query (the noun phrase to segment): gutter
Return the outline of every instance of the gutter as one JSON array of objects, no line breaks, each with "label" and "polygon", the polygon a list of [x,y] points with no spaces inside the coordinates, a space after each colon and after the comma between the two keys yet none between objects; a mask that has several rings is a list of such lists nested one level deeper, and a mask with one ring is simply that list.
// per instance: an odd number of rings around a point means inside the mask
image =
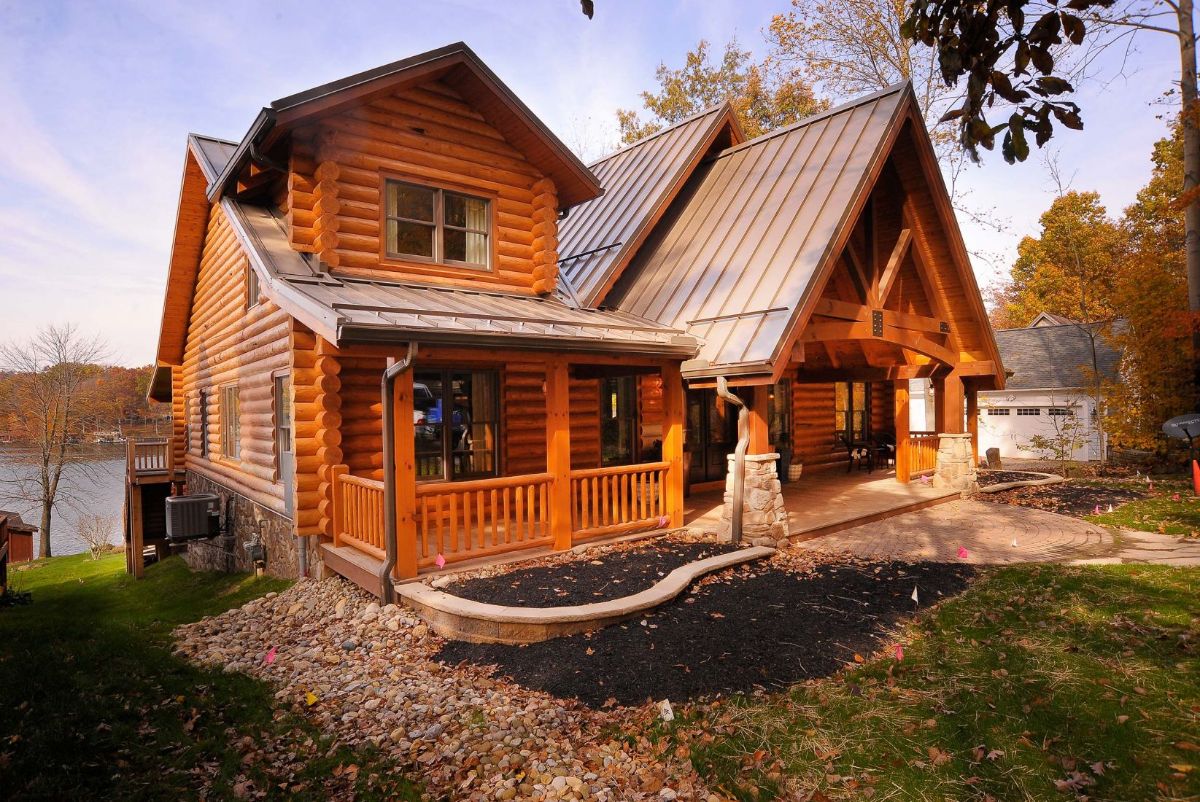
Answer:
[{"label": "gutter", "polygon": [[731,542],[737,544],[741,542],[744,505],[745,467],[745,457],[749,444],[748,411],[743,401],[736,395],[729,391],[725,376],[717,376],[717,395],[738,408],[738,439],[734,455],[734,481],[731,522]]},{"label": "gutter", "polygon": [[391,362],[382,375],[381,386],[383,413],[383,437],[385,560],[378,573],[381,591],[381,598],[385,604],[394,602],[395,594],[391,574],[397,558],[396,476],[394,446],[395,423],[394,408],[394,388],[396,378],[411,367],[417,351],[417,342],[411,341],[404,359]]}]

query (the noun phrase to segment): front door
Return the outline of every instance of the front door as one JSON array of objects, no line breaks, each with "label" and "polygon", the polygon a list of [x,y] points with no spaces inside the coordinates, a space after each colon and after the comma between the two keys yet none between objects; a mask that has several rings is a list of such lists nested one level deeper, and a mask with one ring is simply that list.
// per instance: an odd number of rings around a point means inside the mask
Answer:
[{"label": "front door", "polygon": [[703,389],[687,391],[687,417],[686,446],[690,455],[688,479],[690,484],[723,480],[727,470],[727,456],[736,448],[737,436],[737,409],[716,395],[715,389]]}]

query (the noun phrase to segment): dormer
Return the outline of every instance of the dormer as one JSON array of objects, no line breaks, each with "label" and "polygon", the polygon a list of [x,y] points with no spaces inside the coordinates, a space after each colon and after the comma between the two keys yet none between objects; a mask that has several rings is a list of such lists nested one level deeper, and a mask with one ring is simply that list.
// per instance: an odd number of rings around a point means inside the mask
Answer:
[{"label": "dormer", "polygon": [[283,98],[264,108],[225,169],[209,187],[210,201],[230,193],[242,201],[272,207],[284,221],[294,250],[313,254],[325,271],[349,276],[465,286],[535,294],[552,293],[558,277],[558,221],[560,212],[601,195],[600,182],[464,44],[459,43]]}]

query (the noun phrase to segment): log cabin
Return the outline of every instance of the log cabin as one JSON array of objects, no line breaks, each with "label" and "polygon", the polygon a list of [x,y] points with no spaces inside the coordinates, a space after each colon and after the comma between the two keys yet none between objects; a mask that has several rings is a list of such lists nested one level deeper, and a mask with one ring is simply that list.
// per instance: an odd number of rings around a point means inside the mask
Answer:
[{"label": "log cabin", "polygon": [[[977,391],[1003,387],[1003,370],[966,253],[911,87],[899,85],[748,141],[728,103],[714,107],[585,166],[466,45],[458,43],[283,98],[264,108],[239,142],[188,136],[151,397],[173,405],[173,434],[160,448],[174,484],[233,500],[222,536],[189,544],[192,565],[248,567],[247,542],[273,574],[336,572],[387,598],[394,583],[442,568],[682,525],[686,492],[724,483],[742,406],[750,456],[786,450],[806,466],[841,465],[888,437],[895,445],[895,482],[935,468],[939,434],[960,435],[974,426]],[[932,378],[939,400],[935,433],[909,432],[906,387],[916,378]]]}]

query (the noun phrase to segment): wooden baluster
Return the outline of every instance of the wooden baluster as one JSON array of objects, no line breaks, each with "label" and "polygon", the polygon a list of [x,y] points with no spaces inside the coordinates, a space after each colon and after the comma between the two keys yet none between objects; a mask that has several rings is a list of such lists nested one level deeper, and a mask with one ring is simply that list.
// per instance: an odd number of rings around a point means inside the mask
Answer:
[{"label": "wooden baluster", "polygon": [[513,521],[510,500],[510,494],[513,489],[507,487],[502,489],[503,516],[505,532],[504,533],[504,543],[513,543]]},{"label": "wooden baluster", "polygon": [[447,552],[442,553],[452,553],[459,551],[459,536],[457,502],[457,495],[453,493],[447,493],[448,504],[447,533]]},{"label": "wooden baluster", "polygon": [[480,490],[475,492],[475,520],[479,522],[479,545],[480,549],[486,549],[487,545],[487,499],[485,498],[484,491]]},{"label": "wooden baluster", "polygon": [[[539,500],[534,491],[534,487],[530,485],[529,490],[526,494],[526,500],[529,504],[529,535],[530,539],[536,537],[533,530],[533,522],[540,520],[542,527],[546,527],[550,521],[550,516],[546,507],[546,496],[544,492]],[[541,518],[538,517],[538,501],[541,501]]]},{"label": "wooden baluster", "polygon": [[462,544],[461,548],[465,551],[470,551],[474,548],[473,541],[473,536],[471,495],[470,491],[462,492],[461,499],[463,521],[461,542]]},{"label": "wooden baluster", "polygon": [[524,497],[526,490],[524,486],[517,486],[513,488],[514,493],[515,515],[514,519],[515,525],[515,540],[519,542],[525,539],[523,528],[524,526]]},{"label": "wooden baluster", "polygon": [[497,546],[501,544],[499,528],[499,512],[497,490],[493,488],[490,492],[490,502],[492,526],[492,546]]}]

